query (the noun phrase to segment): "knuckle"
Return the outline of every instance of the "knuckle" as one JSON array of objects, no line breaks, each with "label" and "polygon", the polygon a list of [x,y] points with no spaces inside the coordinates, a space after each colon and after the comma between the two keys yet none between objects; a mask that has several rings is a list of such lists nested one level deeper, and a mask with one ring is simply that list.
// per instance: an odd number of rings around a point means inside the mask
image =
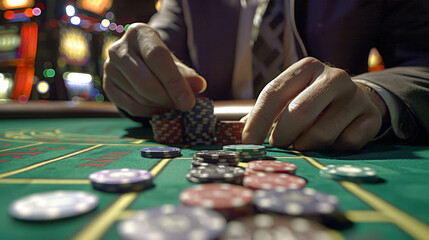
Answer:
[{"label": "knuckle", "polygon": [[356,151],[360,149],[364,144],[361,137],[357,135],[345,135],[347,136],[343,136],[341,140],[341,145],[343,146],[343,150],[346,151]]},{"label": "knuckle", "polygon": [[315,130],[310,134],[309,139],[317,144],[317,145],[322,146],[327,146],[331,145],[335,142],[336,138],[330,134],[329,134],[324,131],[319,130]]},{"label": "knuckle", "polygon": [[144,53],[146,56],[147,61],[155,61],[158,59],[166,59],[170,54],[170,53],[167,49],[162,46],[158,45],[150,45],[152,46],[148,46],[144,49]]},{"label": "knuckle", "polygon": [[141,31],[145,31],[147,29],[152,29],[147,24],[141,23],[132,23],[128,28],[126,32],[126,36],[132,35],[136,35],[137,34]]}]

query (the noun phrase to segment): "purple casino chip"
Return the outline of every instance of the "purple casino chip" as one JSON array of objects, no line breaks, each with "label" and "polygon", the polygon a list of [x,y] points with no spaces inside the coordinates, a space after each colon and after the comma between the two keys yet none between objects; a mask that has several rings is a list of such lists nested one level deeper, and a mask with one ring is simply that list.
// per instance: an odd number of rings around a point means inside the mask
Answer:
[{"label": "purple casino chip", "polygon": [[256,191],[253,201],[256,207],[263,212],[270,212],[298,216],[331,214],[338,208],[338,198],[335,196],[319,192],[311,188],[304,188],[302,189],[289,189],[267,190],[262,190]]},{"label": "purple casino chip", "polygon": [[127,184],[139,183],[149,181],[151,181],[153,176],[150,172],[145,170],[131,169],[124,168],[122,169],[116,169],[104,170],[96,172],[90,174],[89,178],[93,183],[100,184],[110,185]]}]

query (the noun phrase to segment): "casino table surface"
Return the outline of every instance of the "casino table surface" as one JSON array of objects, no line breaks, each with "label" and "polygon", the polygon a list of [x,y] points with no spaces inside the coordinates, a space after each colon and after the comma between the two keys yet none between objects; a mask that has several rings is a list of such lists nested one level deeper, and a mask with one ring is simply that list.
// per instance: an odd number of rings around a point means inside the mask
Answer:
[{"label": "casino table surface", "polygon": [[[117,228],[119,222],[128,217],[138,210],[159,206],[163,204],[180,204],[179,194],[183,190],[196,184],[187,181],[185,176],[191,165],[191,158],[196,151],[204,149],[221,149],[220,145],[200,146],[176,145],[182,148],[182,156],[174,159],[149,159],[140,157],[140,148],[165,145],[154,142],[151,138],[151,128],[142,128],[140,124],[125,118],[120,118],[109,108],[109,114],[91,118],[64,114],[65,118],[54,117],[42,118],[14,118],[10,115],[0,120],[0,239],[120,239]],[[354,154],[337,154],[325,152],[300,152],[289,149],[272,148],[265,144],[268,148],[267,155],[279,161],[291,162],[298,166],[297,174],[308,181],[307,187],[338,196],[340,203],[340,223],[347,222],[340,227],[330,226],[337,239],[429,239],[429,148],[425,146],[413,146],[373,144]],[[95,210],[83,215],[63,220],[46,222],[33,222],[16,220],[8,214],[9,205],[19,198],[35,193],[55,190],[81,190],[95,194],[101,202]],[[154,176],[154,187],[142,191],[121,194],[101,192],[93,189],[88,178],[88,174],[104,169],[116,169],[119,168],[131,168],[149,170]],[[369,166],[377,171],[381,180],[376,183],[357,183],[327,179],[319,176],[319,169],[328,164],[350,164],[358,166]]]}]

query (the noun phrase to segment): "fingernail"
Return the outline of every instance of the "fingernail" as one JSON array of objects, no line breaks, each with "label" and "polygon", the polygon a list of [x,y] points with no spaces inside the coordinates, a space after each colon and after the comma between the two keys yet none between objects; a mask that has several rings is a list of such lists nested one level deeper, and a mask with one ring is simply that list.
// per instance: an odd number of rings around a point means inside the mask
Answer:
[{"label": "fingernail", "polygon": [[289,103],[288,108],[289,112],[291,112],[298,108],[299,107],[299,103],[298,105],[295,101],[293,101]]}]

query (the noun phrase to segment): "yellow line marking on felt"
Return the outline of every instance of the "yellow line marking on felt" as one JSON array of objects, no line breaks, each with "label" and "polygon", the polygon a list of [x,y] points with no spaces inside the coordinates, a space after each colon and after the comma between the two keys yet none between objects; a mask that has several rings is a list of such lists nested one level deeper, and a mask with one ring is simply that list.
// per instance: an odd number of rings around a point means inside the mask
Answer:
[{"label": "yellow line marking on felt", "polygon": [[86,179],[18,179],[10,178],[8,179],[0,179],[0,184],[91,184],[90,180]]},{"label": "yellow line marking on felt", "polygon": [[[410,235],[416,239],[426,239],[429,234],[429,227],[406,213],[391,205],[389,203],[368,191],[364,189],[355,183],[351,182],[343,181],[338,182],[347,190],[356,196],[376,210],[382,215],[384,215],[388,220],[396,225],[402,229]],[[311,164],[316,167],[320,169],[325,166],[316,160],[310,157],[305,156],[305,155],[298,151],[292,150],[296,155],[301,156]]]},{"label": "yellow line marking on felt", "polygon": [[[83,146],[89,145],[93,145],[96,143],[92,143],[78,142],[79,143],[71,142],[44,142],[42,143],[47,143],[53,145],[85,145]],[[108,146],[136,146],[136,145],[131,142],[127,143],[102,143],[103,145]],[[21,143],[34,143],[34,141],[32,140],[17,140],[0,138],[0,141],[16,142]],[[153,147],[160,146],[160,144],[142,144],[137,146],[145,147]]]},{"label": "yellow line marking on felt", "polygon": [[17,147],[15,147],[7,149],[0,150],[0,152],[3,152],[13,150],[27,147],[39,145],[44,143],[42,142],[38,142],[36,143],[30,144]]},{"label": "yellow line marking on felt", "polygon": [[340,184],[355,195],[364,201],[383,215],[396,225],[401,228],[411,236],[417,239],[427,239],[427,236],[429,236],[429,227],[406,213],[402,211],[391,205],[387,202],[373,194],[354,183],[342,181]]},{"label": "yellow line marking on felt", "polygon": [[377,211],[369,210],[350,210],[345,213],[345,216],[350,220],[354,222],[365,222],[363,223],[370,222],[391,222],[389,218]]},{"label": "yellow line marking on felt", "polygon": [[[107,209],[96,217],[93,221],[86,225],[76,236],[72,238],[73,240],[100,239],[113,224],[116,221],[122,217],[124,212],[129,212],[125,210],[139,195],[139,193],[134,192],[130,193],[121,194],[116,201]],[[150,171],[155,179],[160,172],[172,159],[161,159]]]},{"label": "yellow line marking on felt", "polygon": [[136,144],[139,144],[148,140],[146,139],[142,140],[138,140],[130,143]]},{"label": "yellow line marking on felt", "polygon": [[290,150],[298,156],[305,159],[306,160],[311,164],[316,167],[320,169],[324,167],[324,165],[320,163],[316,160],[310,157],[306,156],[302,153],[298,151],[294,150]]},{"label": "yellow line marking on felt", "polygon": [[120,195],[116,201],[104,211],[100,214],[91,222],[85,226],[83,230],[78,233],[78,234],[71,239],[75,240],[100,239],[103,235],[111,226],[115,222],[118,217],[123,211],[125,209],[138,197],[139,193],[135,192],[131,192]]},{"label": "yellow line marking on felt", "polygon": [[55,162],[74,156],[91,150],[105,145],[101,144],[98,144],[98,145],[93,146],[85,149],[70,153],[66,155],[41,162],[28,166],[23,168],[0,174],[0,178],[4,178],[17,174],[31,170],[48,164]]}]

